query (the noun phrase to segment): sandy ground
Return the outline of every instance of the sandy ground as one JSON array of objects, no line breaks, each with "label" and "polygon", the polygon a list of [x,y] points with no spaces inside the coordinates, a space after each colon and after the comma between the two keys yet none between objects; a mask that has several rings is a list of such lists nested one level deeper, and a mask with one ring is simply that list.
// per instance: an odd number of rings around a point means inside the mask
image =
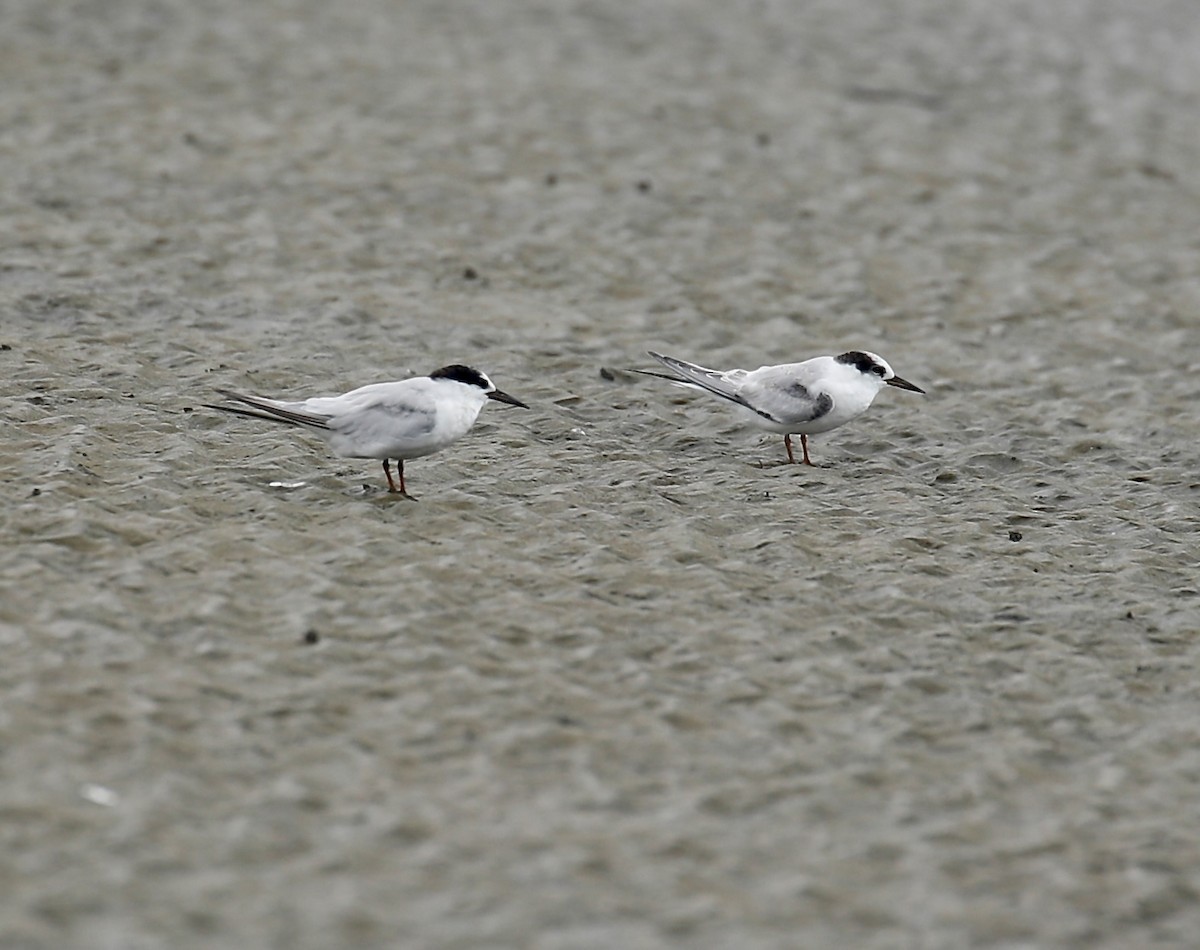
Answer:
[{"label": "sandy ground", "polygon": [[[1192,1],[647,2],[123,1],[10,0],[0,7],[0,584],[0,946],[129,950],[165,947],[902,948],[1191,947],[1200,931],[1199,511],[1200,490],[1200,11]],[[217,385],[283,395],[331,393],[455,362],[477,364],[533,410],[490,408],[466,440],[407,469],[416,503],[387,497],[376,463],[334,459],[319,441],[201,409]],[[857,347],[879,351],[930,395],[886,391],[863,419],[812,442],[819,467],[781,466],[781,440],[747,429],[718,403],[619,371],[650,364],[647,347],[721,366],[753,366]]]}]

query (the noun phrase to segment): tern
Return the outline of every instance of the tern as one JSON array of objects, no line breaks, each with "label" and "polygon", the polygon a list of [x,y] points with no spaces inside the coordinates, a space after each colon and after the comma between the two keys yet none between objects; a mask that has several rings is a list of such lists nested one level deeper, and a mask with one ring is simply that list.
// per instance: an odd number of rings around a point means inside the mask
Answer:
[{"label": "tern", "polygon": [[798,363],[764,366],[752,371],[741,369],[715,370],[652,351],[648,354],[672,371],[672,375],[642,370],[637,372],[669,380],[674,384],[711,393],[739,407],[753,424],[768,431],[783,434],[789,462],[795,463],[791,439],[792,434],[800,434],[804,465],[813,465],[808,452],[807,435],[831,431],[864,413],[884,385],[923,394],[924,390],[897,375],[883,358],[872,352],[853,350],[834,356],[820,356]]},{"label": "tern", "polygon": [[[299,401],[283,401],[221,389],[217,390],[227,399],[252,409],[210,404],[211,409],[303,427],[324,439],[337,456],[352,458],[372,458],[381,460],[390,491],[409,497],[405,486],[404,461],[438,452],[469,432],[488,399],[528,409],[528,405],[498,389],[487,375],[471,367],[455,364],[438,369],[428,375],[364,386],[338,396],[309,398]],[[399,488],[393,480],[389,460],[397,461]]]}]

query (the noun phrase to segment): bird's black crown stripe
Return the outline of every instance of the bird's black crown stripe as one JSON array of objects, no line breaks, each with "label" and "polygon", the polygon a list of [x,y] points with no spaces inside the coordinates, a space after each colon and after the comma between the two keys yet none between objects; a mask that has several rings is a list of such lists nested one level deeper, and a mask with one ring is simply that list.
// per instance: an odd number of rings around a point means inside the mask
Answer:
[{"label": "bird's black crown stripe", "polygon": [[886,371],[876,360],[866,353],[861,351],[849,351],[839,355],[835,358],[837,362],[851,365],[864,374],[872,373],[881,377],[885,375]]},{"label": "bird's black crown stripe", "polygon": [[438,369],[429,374],[431,379],[448,379],[469,385],[476,386],[484,390],[491,389],[490,385],[486,378],[478,371],[470,367],[459,364],[453,364]]}]

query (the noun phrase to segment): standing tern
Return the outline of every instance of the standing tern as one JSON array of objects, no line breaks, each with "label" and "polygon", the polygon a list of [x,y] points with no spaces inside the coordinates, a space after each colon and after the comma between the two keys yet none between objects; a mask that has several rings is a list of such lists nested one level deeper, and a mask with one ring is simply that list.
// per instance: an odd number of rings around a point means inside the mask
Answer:
[{"label": "standing tern", "polygon": [[821,356],[798,363],[764,366],[752,371],[741,369],[719,371],[650,351],[650,355],[672,371],[672,375],[648,371],[638,371],[645,375],[666,379],[680,386],[709,392],[738,406],[748,414],[749,420],[762,429],[783,434],[789,462],[795,463],[790,435],[800,433],[804,464],[812,465],[808,452],[807,436],[832,430],[862,415],[885,385],[923,394],[924,390],[896,375],[888,363],[873,352],[853,350],[834,356]]},{"label": "standing tern", "polygon": [[[304,427],[323,437],[337,456],[380,459],[391,491],[407,496],[404,474],[404,461],[438,452],[468,433],[488,399],[528,409],[525,403],[497,389],[485,374],[468,366],[454,364],[440,368],[426,376],[368,385],[338,396],[309,398],[301,401],[281,401],[219,389],[224,398],[253,408],[211,405],[207,408]],[[394,483],[388,460],[397,461],[399,488]]]}]

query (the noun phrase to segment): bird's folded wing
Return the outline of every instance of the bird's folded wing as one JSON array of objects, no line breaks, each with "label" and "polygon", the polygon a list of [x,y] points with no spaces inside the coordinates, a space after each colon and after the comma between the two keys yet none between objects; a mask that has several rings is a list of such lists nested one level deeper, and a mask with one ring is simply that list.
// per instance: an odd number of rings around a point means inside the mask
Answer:
[{"label": "bird's folded wing", "polygon": [[742,388],[743,397],[762,415],[780,424],[791,425],[814,421],[828,414],[834,407],[834,399],[827,392],[815,392],[796,379],[784,377],[768,378],[750,381]]},{"label": "bird's folded wing", "polygon": [[347,449],[351,447],[366,457],[388,452],[394,453],[395,457],[403,457],[406,451],[436,442],[434,437],[437,421],[436,409],[422,400],[406,401],[391,399],[376,399],[365,405],[360,404],[351,411],[336,416],[330,420],[329,427],[334,433],[335,445],[344,438]]}]

